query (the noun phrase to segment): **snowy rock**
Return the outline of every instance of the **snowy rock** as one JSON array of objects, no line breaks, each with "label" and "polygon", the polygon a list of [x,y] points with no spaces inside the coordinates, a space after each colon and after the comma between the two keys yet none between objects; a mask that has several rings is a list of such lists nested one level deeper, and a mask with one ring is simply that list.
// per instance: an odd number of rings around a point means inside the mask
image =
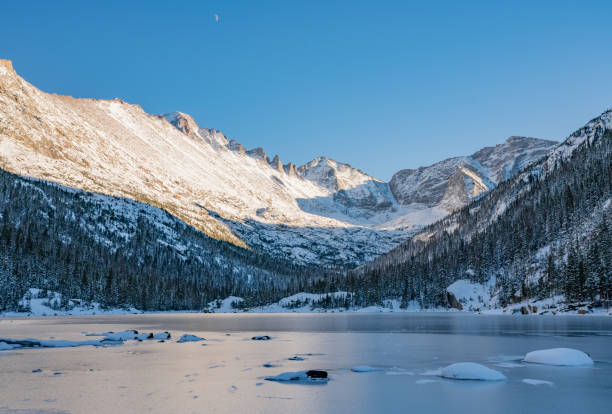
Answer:
[{"label": "snowy rock", "polygon": [[104,341],[116,341],[137,340],[141,341],[148,340],[163,340],[171,338],[169,332],[161,332],[156,334],[152,333],[140,333],[136,330],[124,330],[126,331],[115,332],[111,331],[102,333],[88,333],[84,335],[89,336],[102,336]]},{"label": "snowy rock", "polygon": [[177,342],[179,343],[190,342],[196,342],[205,340],[206,339],[195,335],[189,334],[185,334],[181,336]]},{"label": "snowy rock", "polygon": [[351,368],[351,371],[360,373],[371,372],[377,371],[377,369],[373,367],[365,365],[358,365],[360,366],[355,366]]},{"label": "snowy rock", "polygon": [[264,378],[269,381],[290,382],[313,383],[325,383],[329,380],[328,375],[326,371],[314,370],[307,371],[287,372],[275,376],[269,377]]},{"label": "snowy rock", "polygon": [[476,363],[470,362],[463,362],[452,364],[444,368],[440,372],[440,376],[444,378],[462,380],[473,380],[496,381],[506,380],[507,378],[500,372]]},{"label": "snowy rock", "polygon": [[[115,341],[123,341],[128,340],[145,339],[149,334],[141,334],[139,339],[138,331],[134,330],[125,330],[127,331],[115,332],[108,332],[103,334],[104,340]],[[90,335],[93,336],[100,336],[98,335]]]},{"label": "snowy rock", "polygon": [[523,361],[526,362],[548,365],[565,366],[582,366],[593,365],[593,360],[585,353],[579,350],[568,348],[556,348],[552,349],[549,349],[533,351],[526,354]]},{"label": "snowy rock", "polygon": [[61,348],[68,347],[91,346],[96,346],[117,345],[123,343],[120,341],[94,340],[79,341],[59,340],[42,340],[30,338],[22,339],[0,338],[0,343],[5,343],[13,349],[16,348]]}]

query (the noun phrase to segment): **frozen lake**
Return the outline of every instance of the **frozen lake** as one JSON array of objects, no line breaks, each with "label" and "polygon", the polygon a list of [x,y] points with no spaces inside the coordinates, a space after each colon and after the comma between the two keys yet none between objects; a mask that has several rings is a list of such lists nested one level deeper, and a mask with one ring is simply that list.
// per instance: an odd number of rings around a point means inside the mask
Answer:
[{"label": "frozen lake", "polygon": [[[143,332],[171,331],[173,341],[129,341],[120,346],[30,349],[0,351],[0,412],[19,413],[98,412],[255,413],[384,412],[463,413],[609,413],[612,406],[612,318],[589,316],[497,316],[451,313],[425,314],[176,314],[58,317],[23,319],[0,319],[0,337],[80,340],[89,339],[83,333],[136,329]],[[519,362],[528,351],[558,347],[577,348],[591,355],[596,364],[588,367],[554,367]],[[435,376],[435,371],[450,364],[463,361],[476,362],[505,374],[507,381],[493,382],[448,380]],[[331,380],[325,384],[309,385],[265,381],[266,376],[309,369],[328,370]],[[206,341],[177,343],[173,340],[185,333],[206,337]],[[352,372],[350,368],[362,365],[373,366],[376,372]],[[267,334],[273,338],[268,341],[252,341],[251,336]],[[287,360],[296,355],[305,360]]]}]

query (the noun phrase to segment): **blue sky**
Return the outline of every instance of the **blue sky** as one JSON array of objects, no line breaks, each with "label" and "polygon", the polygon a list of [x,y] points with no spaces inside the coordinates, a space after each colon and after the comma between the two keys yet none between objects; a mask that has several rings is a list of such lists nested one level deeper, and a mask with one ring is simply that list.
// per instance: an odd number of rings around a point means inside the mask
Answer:
[{"label": "blue sky", "polygon": [[262,145],[268,154],[301,164],[321,154],[343,161],[387,181],[398,169],[413,168],[453,156],[466,155],[484,146],[502,142],[509,136],[519,134],[559,140],[612,105],[612,2],[608,1],[471,1],[370,1],[250,1],[174,2],[49,2],[3,2],[0,6],[0,55],[9,59],[24,78],[45,91],[84,97],[119,98],[141,105],[147,112],[160,113],[178,110],[191,114],[201,126],[216,128],[250,148]]}]

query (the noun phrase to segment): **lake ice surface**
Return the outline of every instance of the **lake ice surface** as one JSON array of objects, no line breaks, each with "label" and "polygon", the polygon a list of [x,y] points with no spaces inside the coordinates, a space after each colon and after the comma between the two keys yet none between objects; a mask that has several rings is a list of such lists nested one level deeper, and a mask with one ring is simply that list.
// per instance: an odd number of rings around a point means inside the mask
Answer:
[{"label": "lake ice surface", "polygon": [[[155,341],[127,341],[121,346],[47,349],[20,349],[0,352],[0,412],[80,412],[283,413],[347,412],[422,413],[462,412],[479,413],[609,413],[612,405],[612,317],[550,316],[501,316],[437,313],[433,314],[316,314],[244,315],[178,314],[122,315],[0,319],[0,337],[84,340],[83,332],[102,332],[135,329],[144,332],[170,331],[173,339],[162,343]],[[586,367],[559,367],[524,363],[520,360],[530,351],[561,347],[578,349],[588,353],[596,363]],[[435,375],[443,367],[463,361],[475,362],[501,372],[509,379],[500,382],[460,381],[441,378]],[[328,370],[330,381],[322,384],[281,383],[263,380],[277,374],[312,369]],[[175,341],[186,333],[204,337],[207,341],[180,343]],[[350,368],[361,365],[373,366],[377,370],[366,374],[352,372]],[[273,338],[268,341],[252,341],[253,336],[268,334]],[[306,356],[303,361],[287,360],[294,355]]]}]

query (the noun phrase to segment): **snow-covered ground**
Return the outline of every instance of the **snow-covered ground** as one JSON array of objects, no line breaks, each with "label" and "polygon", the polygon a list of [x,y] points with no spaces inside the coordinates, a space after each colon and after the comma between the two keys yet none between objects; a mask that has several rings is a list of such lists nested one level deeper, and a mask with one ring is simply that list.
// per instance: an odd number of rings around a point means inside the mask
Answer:
[{"label": "snow-covered ground", "polygon": [[50,291],[45,291],[35,288],[30,288],[18,304],[23,311],[18,312],[0,312],[0,316],[6,317],[17,316],[54,316],[77,315],[98,315],[103,314],[112,315],[140,313],[140,311],[132,307],[126,309],[116,308],[105,308],[97,302],[88,302],[78,299],[70,299],[62,300],[62,295],[56,292]]},{"label": "snow-covered ground", "polygon": [[[572,315],[608,315],[612,316],[612,308],[591,308],[586,304],[566,304],[564,296],[557,296],[540,300],[527,300],[502,307],[498,304],[496,295],[491,295],[494,283],[493,279],[486,284],[479,284],[464,280],[460,280],[450,285],[448,290],[462,306],[461,310],[453,307],[423,308],[417,300],[410,301],[403,308],[399,299],[384,300],[384,306],[355,307],[350,302],[350,295],[346,292],[318,293],[308,293],[302,292],[282,299],[276,303],[257,307],[246,307],[243,297],[231,296],[211,302],[200,312],[213,313],[335,313],[346,312],[350,313],[463,312],[494,315],[505,314]],[[0,317],[33,316],[104,315],[140,314],[144,312],[135,308],[105,308],[95,302],[89,303],[79,299],[67,299],[63,301],[60,293],[31,288],[20,302],[21,312],[0,312]],[[201,311],[169,311],[167,312],[146,312],[149,313],[197,313]],[[344,304],[340,306],[328,305],[335,302]]]}]

